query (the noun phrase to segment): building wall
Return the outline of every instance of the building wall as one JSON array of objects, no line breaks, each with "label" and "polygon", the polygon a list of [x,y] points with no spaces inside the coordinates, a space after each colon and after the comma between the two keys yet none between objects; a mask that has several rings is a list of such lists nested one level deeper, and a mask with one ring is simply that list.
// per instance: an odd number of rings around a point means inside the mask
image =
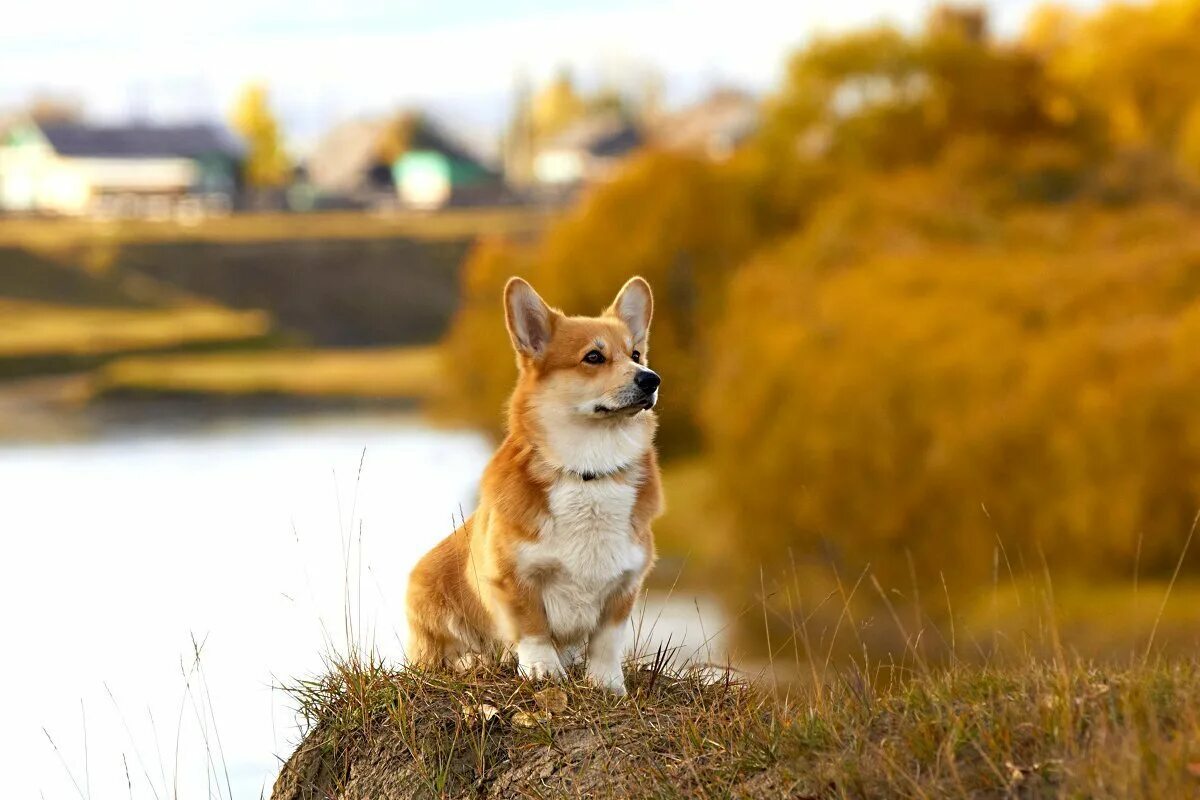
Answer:
[{"label": "building wall", "polygon": [[0,144],[0,208],[18,211],[31,211],[37,208],[41,186],[51,168],[54,153],[34,127],[16,126],[7,132]]},{"label": "building wall", "polygon": [[28,212],[36,211],[72,215],[84,214],[95,210],[98,199],[104,196],[125,194],[174,195],[186,193],[199,180],[198,166],[194,160],[183,158],[127,159],[113,158],[61,158],[34,128],[13,129],[0,144],[0,208],[11,211]]},{"label": "building wall", "polygon": [[586,178],[584,157],[578,150],[564,149],[548,149],[537,154],[534,159],[533,171],[538,182],[550,185],[564,185],[578,183]]}]

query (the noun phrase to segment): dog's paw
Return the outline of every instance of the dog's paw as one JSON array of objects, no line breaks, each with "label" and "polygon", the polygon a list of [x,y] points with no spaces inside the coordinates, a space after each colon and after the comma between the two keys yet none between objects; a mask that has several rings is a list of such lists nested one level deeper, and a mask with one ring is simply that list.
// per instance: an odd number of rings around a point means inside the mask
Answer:
[{"label": "dog's paw", "polygon": [[518,667],[521,674],[528,678],[535,680],[557,680],[565,678],[565,672],[556,650],[552,643],[536,640],[523,640],[518,643],[517,650]]},{"label": "dog's paw", "polygon": [[618,697],[627,695],[623,674],[620,666],[607,666],[593,665],[589,663],[586,675],[588,681],[593,685],[608,692],[613,695]]},{"label": "dog's paw", "polygon": [[453,661],[451,665],[454,671],[461,673],[472,671],[482,666],[486,663],[485,659],[480,654],[472,653],[467,653],[460,656]]},{"label": "dog's paw", "polygon": [[536,681],[547,680],[559,680],[565,678],[565,670],[558,661],[534,661],[527,664],[519,665],[520,673],[526,677]]}]

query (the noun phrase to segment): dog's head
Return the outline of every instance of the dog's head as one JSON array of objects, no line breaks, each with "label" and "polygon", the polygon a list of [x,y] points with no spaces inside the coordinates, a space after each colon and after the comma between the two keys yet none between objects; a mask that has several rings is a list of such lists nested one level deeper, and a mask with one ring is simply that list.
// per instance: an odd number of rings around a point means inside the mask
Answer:
[{"label": "dog's head", "polygon": [[529,283],[519,278],[510,279],[504,291],[506,321],[521,371],[520,386],[532,405],[557,420],[603,421],[613,425],[634,418],[655,407],[661,378],[647,366],[648,337],[654,302],[648,282],[635,276],[620,290],[610,307],[597,317],[568,316],[546,304]]}]

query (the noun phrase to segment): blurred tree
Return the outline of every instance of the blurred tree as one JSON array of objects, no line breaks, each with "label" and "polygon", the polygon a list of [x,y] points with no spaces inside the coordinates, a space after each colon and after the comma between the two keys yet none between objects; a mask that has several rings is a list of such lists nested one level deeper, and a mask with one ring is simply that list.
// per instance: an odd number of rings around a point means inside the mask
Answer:
[{"label": "blurred tree", "polygon": [[1113,138],[1124,147],[1174,149],[1188,114],[1200,96],[1200,3],[1196,0],[1161,0],[1146,4],[1112,4],[1069,28],[1073,35],[1060,37],[1050,49],[1050,66],[1055,75],[1074,84],[1106,112]]},{"label": "blurred tree", "polygon": [[1034,10],[1027,21],[1022,34],[1023,45],[1041,56],[1049,56],[1067,46],[1078,31],[1083,21],[1083,16],[1078,10],[1071,7],[1054,3],[1047,3]]},{"label": "blurred tree", "polygon": [[25,113],[33,120],[38,123],[68,123],[79,122],[83,116],[82,103],[77,99],[51,95],[41,94],[34,97],[27,105]]},{"label": "blurred tree", "polygon": [[[441,350],[448,363],[444,391],[438,398],[437,410],[442,414],[469,423],[498,437],[503,431],[505,403],[514,386],[516,377],[516,359],[507,336],[502,301],[504,285],[511,276],[521,276],[534,281],[530,254],[514,244],[498,239],[480,241],[465,262],[462,273],[459,309]],[[460,368],[469,363],[470,369]]]},{"label": "blurred tree", "polygon": [[577,91],[570,71],[564,68],[556,76],[547,87],[537,94],[533,100],[532,119],[535,136],[539,138],[552,135],[582,116],[587,109],[587,103]]},{"label": "blurred tree", "polygon": [[1196,99],[1182,121],[1178,144],[1176,148],[1178,158],[1188,177],[1195,181],[1200,181],[1200,99]]},{"label": "blurred tree", "polygon": [[233,127],[242,135],[247,145],[247,156],[245,171],[247,183],[255,188],[269,188],[282,186],[287,183],[291,175],[291,163],[284,150],[282,138],[278,124],[269,106],[266,88],[260,84],[251,84],[244,89],[236,102],[232,116]]},{"label": "blurred tree", "polygon": [[1055,212],[1003,221],[957,190],[911,174],[840,196],[792,240],[736,272],[705,395],[705,428],[722,498],[740,532],[725,561],[741,579],[734,593],[758,584],[758,569],[790,551],[799,559],[828,559],[852,575],[869,563],[887,588],[910,589],[914,570],[919,585],[969,588],[988,583],[1002,541],[1018,571],[1038,568],[1043,551],[1057,573],[1114,578],[1127,575],[1138,558],[1143,575],[1170,575],[1200,499],[1200,426],[1187,400],[1200,392],[1200,363],[1192,352],[1200,320],[1200,287],[1194,269],[1200,246],[1186,211],[1156,209],[1110,217]]}]

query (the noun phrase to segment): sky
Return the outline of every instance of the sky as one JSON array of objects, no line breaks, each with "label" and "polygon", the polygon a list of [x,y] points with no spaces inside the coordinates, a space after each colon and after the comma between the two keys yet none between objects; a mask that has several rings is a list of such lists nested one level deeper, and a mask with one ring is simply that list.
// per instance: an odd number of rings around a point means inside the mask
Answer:
[{"label": "sky", "polygon": [[[59,0],[9,4],[0,33],[0,110],[18,108],[33,96],[56,96],[81,104],[87,116],[98,121],[181,121],[225,119],[241,87],[252,80],[266,83],[293,149],[302,153],[337,121],[411,105],[429,110],[476,147],[490,149],[508,116],[518,75],[538,84],[566,66],[584,86],[624,82],[651,70],[662,77],[667,105],[682,105],[719,86],[766,92],[778,81],[787,54],[815,33],[837,31],[882,20],[909,28],[919,25],[934,4],[923,0],[842,0],[838,2],[767,0],[445,0],[208,0],[184,4],[169,0]],[[1038,0],[990,0],[993,27],[1003,36],[1015,33]]]}]

